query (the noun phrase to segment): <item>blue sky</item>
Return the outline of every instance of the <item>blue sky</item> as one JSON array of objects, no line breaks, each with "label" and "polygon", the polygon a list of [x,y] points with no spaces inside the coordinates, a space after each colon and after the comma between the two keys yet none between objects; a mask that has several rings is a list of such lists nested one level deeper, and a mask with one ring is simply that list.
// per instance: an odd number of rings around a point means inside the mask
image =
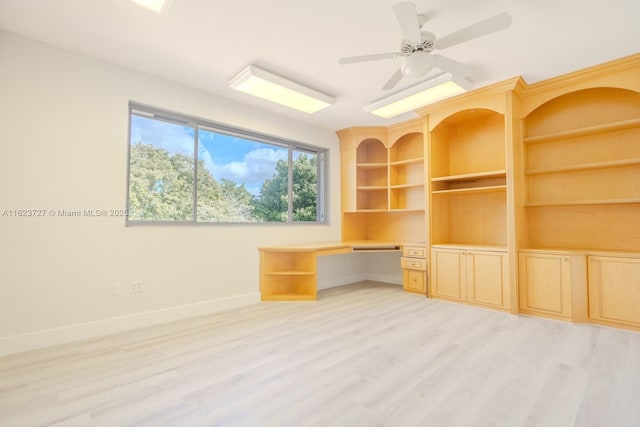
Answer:
[{"label": "blue sky", "polygon": [[[257,194],[263,181],[273,175],[277,161],[281,159],[287,160],[287,149],[262,143],[251,141],[236,137],[200,130],[199,135],[199,159],[203,160],[206,166],[216,179],[225,178],[244,184],[251,193]],[[194,128],[192,128],[138,116],[132,114],[131,129],[131,140],[133,144],[139,141],[162,148],[172,153],[180,153],[189,156],[193,155]]]}]

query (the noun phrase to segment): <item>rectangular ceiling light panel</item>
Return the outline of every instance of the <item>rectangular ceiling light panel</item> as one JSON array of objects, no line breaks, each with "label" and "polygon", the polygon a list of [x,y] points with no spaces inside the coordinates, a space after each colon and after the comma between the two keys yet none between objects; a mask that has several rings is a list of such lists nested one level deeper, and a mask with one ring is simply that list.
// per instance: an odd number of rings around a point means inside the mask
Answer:
[{"label": "rectangular ceiling light panel", "polygon": [[465,92],[471,89],[471,84],[464,78],[456,79],[450,73],[446,73],[391,95],[364,107],[365,111],[384,118],[391,118],[399,115],[436,102]]},{"label": "rectangular ceiling light panel", "polygon": [[229,82],[229,86],[234,89],[292,108],[311,114],[331,105],[335,102],[335,98],[329,96],[254,66],[248,66]]},{"label": "rectangular ceiling light panel", "polygon": [[132,2],[155,12],[161,14],[167,10],[171,1],[172,0],[131,0]]}]

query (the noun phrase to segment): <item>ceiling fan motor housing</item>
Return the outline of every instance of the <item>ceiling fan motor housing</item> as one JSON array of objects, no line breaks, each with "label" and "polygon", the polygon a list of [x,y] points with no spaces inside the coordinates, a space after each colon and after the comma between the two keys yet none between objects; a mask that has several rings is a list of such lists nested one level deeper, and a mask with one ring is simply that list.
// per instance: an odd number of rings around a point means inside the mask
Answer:
[{"label": "ceiling fan motor housing", "polygon": [[433,67],[431,57],[429,53],[433,50],[435,41],[435,34],[425,31],[421,33],[422,41],[417,44],[404,39],[401,46],[401,55],[405,57],[404,63],[401,68],[403,74],[407,76],[416,77],[421,77],[428,73]]}]

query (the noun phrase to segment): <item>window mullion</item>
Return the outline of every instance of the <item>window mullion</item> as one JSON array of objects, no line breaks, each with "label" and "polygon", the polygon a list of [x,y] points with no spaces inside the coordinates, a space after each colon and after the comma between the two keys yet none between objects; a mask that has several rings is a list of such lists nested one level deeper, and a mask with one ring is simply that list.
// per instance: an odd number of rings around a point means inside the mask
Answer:
[{"label": "window mullion", "polygon": [[198,193],[197,189],[198,185],[198,168],[199,132],[199,128],[196,123],[194,126],[195,130],[194,135],[194,173],[193,196],[193,214],[192,218],[193,222],[197,222],[197,209]]},{"label": "window mullion", "polygon": [[288,209],[287,222],[291,223],[293,220],[293,148],[291,144],[288,147]]}]

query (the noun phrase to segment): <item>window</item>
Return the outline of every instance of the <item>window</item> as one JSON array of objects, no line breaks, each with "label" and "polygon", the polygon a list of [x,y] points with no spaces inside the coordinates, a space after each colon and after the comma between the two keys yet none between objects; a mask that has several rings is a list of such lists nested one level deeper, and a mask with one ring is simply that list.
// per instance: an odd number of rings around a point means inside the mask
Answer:
[{"label": "window", "polygon": [[132,104],[130,111],[128,198],[129,222],[192,223],[204,223],[325,222],[324,203],[325,150],[286,140],[176,114]]}]

